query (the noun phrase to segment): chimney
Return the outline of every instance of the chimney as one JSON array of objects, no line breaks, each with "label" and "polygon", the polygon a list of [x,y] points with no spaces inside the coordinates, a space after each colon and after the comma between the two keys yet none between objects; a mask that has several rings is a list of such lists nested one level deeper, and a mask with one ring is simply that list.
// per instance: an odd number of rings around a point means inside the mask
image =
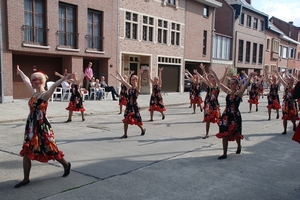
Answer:
[{"label": "chimney", "polygon": [[247,0],[245,1],[251,5],[251,0]]},{"label": "chimney", "polygon": [[293,21],[289,21],[291,22],[287,22],[292,25],[293,25]]}]

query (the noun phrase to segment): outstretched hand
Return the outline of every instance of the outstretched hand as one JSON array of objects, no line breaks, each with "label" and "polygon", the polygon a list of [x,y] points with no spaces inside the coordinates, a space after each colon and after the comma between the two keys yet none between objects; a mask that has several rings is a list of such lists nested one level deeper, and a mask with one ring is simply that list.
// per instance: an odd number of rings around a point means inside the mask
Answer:
[{"label": "outstretched hand", "polygon": [[18,64],[17,67],[17,74],[18,76],[21,70],[20,69]]}]

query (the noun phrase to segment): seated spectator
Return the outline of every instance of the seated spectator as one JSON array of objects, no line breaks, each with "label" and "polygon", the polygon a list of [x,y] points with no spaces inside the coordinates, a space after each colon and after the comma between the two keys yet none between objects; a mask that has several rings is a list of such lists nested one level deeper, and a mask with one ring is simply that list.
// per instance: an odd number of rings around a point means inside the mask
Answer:
[{"label": "seated spectator", "polygon": [[96,98],[97,100],[101,100],[103,95],[103,92],[104,88],[102,88],[100,83],[99,80],[100,79],[96,79],[95,85],[96,93]]},{"label": "seated spectator", "polygon": [[105,89],[105,92],[111,92],[111,93],[113,100],[117,101],[115,100],[118,100],[114,97],[117,96],[117,97],[119,96],[116,92],[114,87],[112,86],[108,86],[105,81],[105,77],[103,76],[101,76],[100,81],[101,87]]}]

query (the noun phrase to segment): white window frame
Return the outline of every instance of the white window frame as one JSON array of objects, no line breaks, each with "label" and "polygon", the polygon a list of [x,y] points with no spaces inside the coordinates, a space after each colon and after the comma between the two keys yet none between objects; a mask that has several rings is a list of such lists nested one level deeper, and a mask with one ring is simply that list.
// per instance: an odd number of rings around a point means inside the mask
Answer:
[{"label": "white window frame", "polygon": [[[168,32],[169,22],[165,20],[161,19],[157,19],[157,43],[164,44],[168,44]],[[166,37],[166,41],[164,41],[164,37]],[[161,25],[160,23],[161,21]],[[160,38],[160,42],[159,40]],[[165,26],[166,25],[168,26]]]},{"label": "white window frame", "polygon": [[[179,24],[172,22],[171,24],[171,45],[181,46],[180,45],[181,32],[181,28],[180,24]],[[175,39],[172,40],[172,38],[173,38]]]},{"label": "white window frame", "polygon": [[[150,16],[143,15],[143,19],[142,32],[142,40],[145,41],[153,42],[154,40],[154,20],[156,20],[152,17],[148,17]],[[147,21],[145,22],[144,20],[146,17]],[[144,38],[145,34],[146,34],[146,38]],[[151,33],[152,37],[150,35]],[[146,30],[146,33],[145,32]]]},{"label": "white window frame", "polygon": [[[138,40],[139,36],[138,25],[139,19],[139,15],[136,13],[131,12],[127,11],[125,13],[125,23],[124,28],[125,26],[124,33],[124,38]],[[130,31],[129,36],[127,36],[127,23],[130,27]],[[130,19],[127,19],[127,13],[130,14]],[[133,28],[134,30],[134,26],[136,26],[136,30],[134,31],[136,31],[134,34]],[[133,16],[136,16],[136,20],[132,19],[135,17]],[[136,37],[135,39],[134,35],[135,33]]]}]

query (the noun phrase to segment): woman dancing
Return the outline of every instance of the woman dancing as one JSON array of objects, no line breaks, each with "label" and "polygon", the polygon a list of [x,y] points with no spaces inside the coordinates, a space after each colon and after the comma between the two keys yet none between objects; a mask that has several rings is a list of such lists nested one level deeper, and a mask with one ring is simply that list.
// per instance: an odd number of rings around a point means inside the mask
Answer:
[{"label": "woman dancing", "polygon": [[68,110],[69,110],[69,114],[68,118],[66,122],[67,123],[72,121],[72,116],[74,111],[81,112],[82,120],[82,122],[85,121],[84,114],[85,109],[84,107],[82,95],[80,86],[82,82],[86,75],[84,74],[82,78],[80,79],[78,79],[78,75],[75,71],[74,75],[76,76],[74,78],[70,80],[71,84],[71,97],[69,102],[69,106],[65,109]]},{"label": "woman dancing", "polygon": [[252,104],[255,104],[256,106],[256,112],[258,111],[258,107],[259,101],[258,103],[259,92],[258,94],[259,82],[260,82],[258,78],[257,77],[256,75],[253,79],[249,93],[249,101],[248,99],[249,107],[249,113],[251,113],[252,108]]},{"label": "woman dancing", "polygon": [[279,119],[279,109],[281,108],[280,103],[279,95],[278,93],[280,86],[280,81],[278,80],[276,75],[272,75],[271,78],[267,78],[269,77],[267,70],[265,68],[265,76],[267,80],[270,84],[270,90],[267,96],[268,102],[267,108],[268,110],[268,120],[271,120],[271,109],[276,110],[277,115],[276,118],[277,119]]},{"label": "woman dancing", "polygon": [[203,111],[202,106],[203,101],[201,95],[201,82],[198,77],[197,74],[192,75],[186,68],[185,72],[185,76],[189,79],[191,83],[190,94],[190,104],[191,102],[193,109],[193,113],[191,114],[195,114],[196,108],[197,105],[198,107],[199,105],[201,113]]},{"label": "woman dancing", "polygon": [[223,155],[217,158],[220,159],[226,159],[227,157],[228,141],[236,141],[237,145],[237,149],[236,154],[240,154],[242,146],[241,145],[241,139],[243,139],[242,130],[242,119],[241,114],[239,110],[239,106],[244,92],[250,80],[255,74],[255,72],[252,72],[247,79],[246,83],[239,88],[239,80],[236,78],[232,78],[229,83],[229,88],[222,84],[213,70],[210,70],[210,73],[212,73],[216,81],[222,90],[227,93],[226,100],[226,107],[221,117],[219,125],[219,133],[215,134],[218,138],[222,138],[223,151]]},{"label": "woman dancing", "polygon": [[294,78],[290,76],[291,77],[286,77],[286,80],[284,80],[282,76],[279,74],[277,70],[274,70],[274,72],[279,78],[284,87],[284,91],[282,109],[282,113],[283,127],[284,131],[281,133],[285,135],[287,132],[286,133],[287,125],[287,121],[290,120],[293,124],[293,131],[297,130],[296,129],[296,120],[299,120],[297,107],[295,99],[293,98],[294,86]]},{"label": "woman dancing", "polygon": [[69,175],[71,167],[71,164],[67,162],[64,158],[63,152],[59,150],[56,144],[53,130],[51,124],[46,116],[46,112],[48,105],[48,101],[57,86],[58,86],[64,81],[72,78],[73,75],[67,74],[63,77],[54,83],[52,87],[47,91],[45,91],[46,75],[41,72],[36,72],[31,75],[30,80],[20,69],[18,64],[17,67],[17,74],[21,76],[22,80],[30,91],[32,96],[29,101],[30,112],[27,119],[22,150],[21,149],[20,154],[23,158],[23,166],[24,176],[23,180],[19,183],[15,185],[15,189],[21,187],[30,183],[30,178],[29,178],[31,167],[31,160],[36,160],[40,162],[47,162],[50,160],[55,160],[59,162],[64,167],[64,171],[63,178]]},{"label": "woman dancing", "polygon": [[160,112],[162,116],[162,120],[166,119],[165,118],[164,111],[166,111],[166,109],[164,105],[163,99],[161,95],[162,78],[162,74],[163,68],[159,68],[159,76],[152,79],[151,74],[149,66],[147,69],[148,73],[148,77],[152,85],[152,93],[150,99],[150,103],[148,111],[150,111],[150,119],[149,121],[153,122],[153,117],[154,111],[156,111]]},{"label": "woman dancing", "polygon": [[120,75],[119,71],[117,71],[117,75],[119,76],[122,83],[123,84],[127,87],[127,101],[126,108],[124,112],[124,117],[123,121],[124,125],[124,134],[121,138],[121,139],[129,137],[127,135],[128,125],[138,125],[141,130],[141,136],[145,135],[146,130],[143,126],[142,118],[141,117],[140,112],[140,108],[137,101],[138,97],[140,93],[141,83],[141,73],[143,73],[143,70],[140,70],[139,76],[133,75],[130,78],[131,85],[127,83],[125,79]]}]

